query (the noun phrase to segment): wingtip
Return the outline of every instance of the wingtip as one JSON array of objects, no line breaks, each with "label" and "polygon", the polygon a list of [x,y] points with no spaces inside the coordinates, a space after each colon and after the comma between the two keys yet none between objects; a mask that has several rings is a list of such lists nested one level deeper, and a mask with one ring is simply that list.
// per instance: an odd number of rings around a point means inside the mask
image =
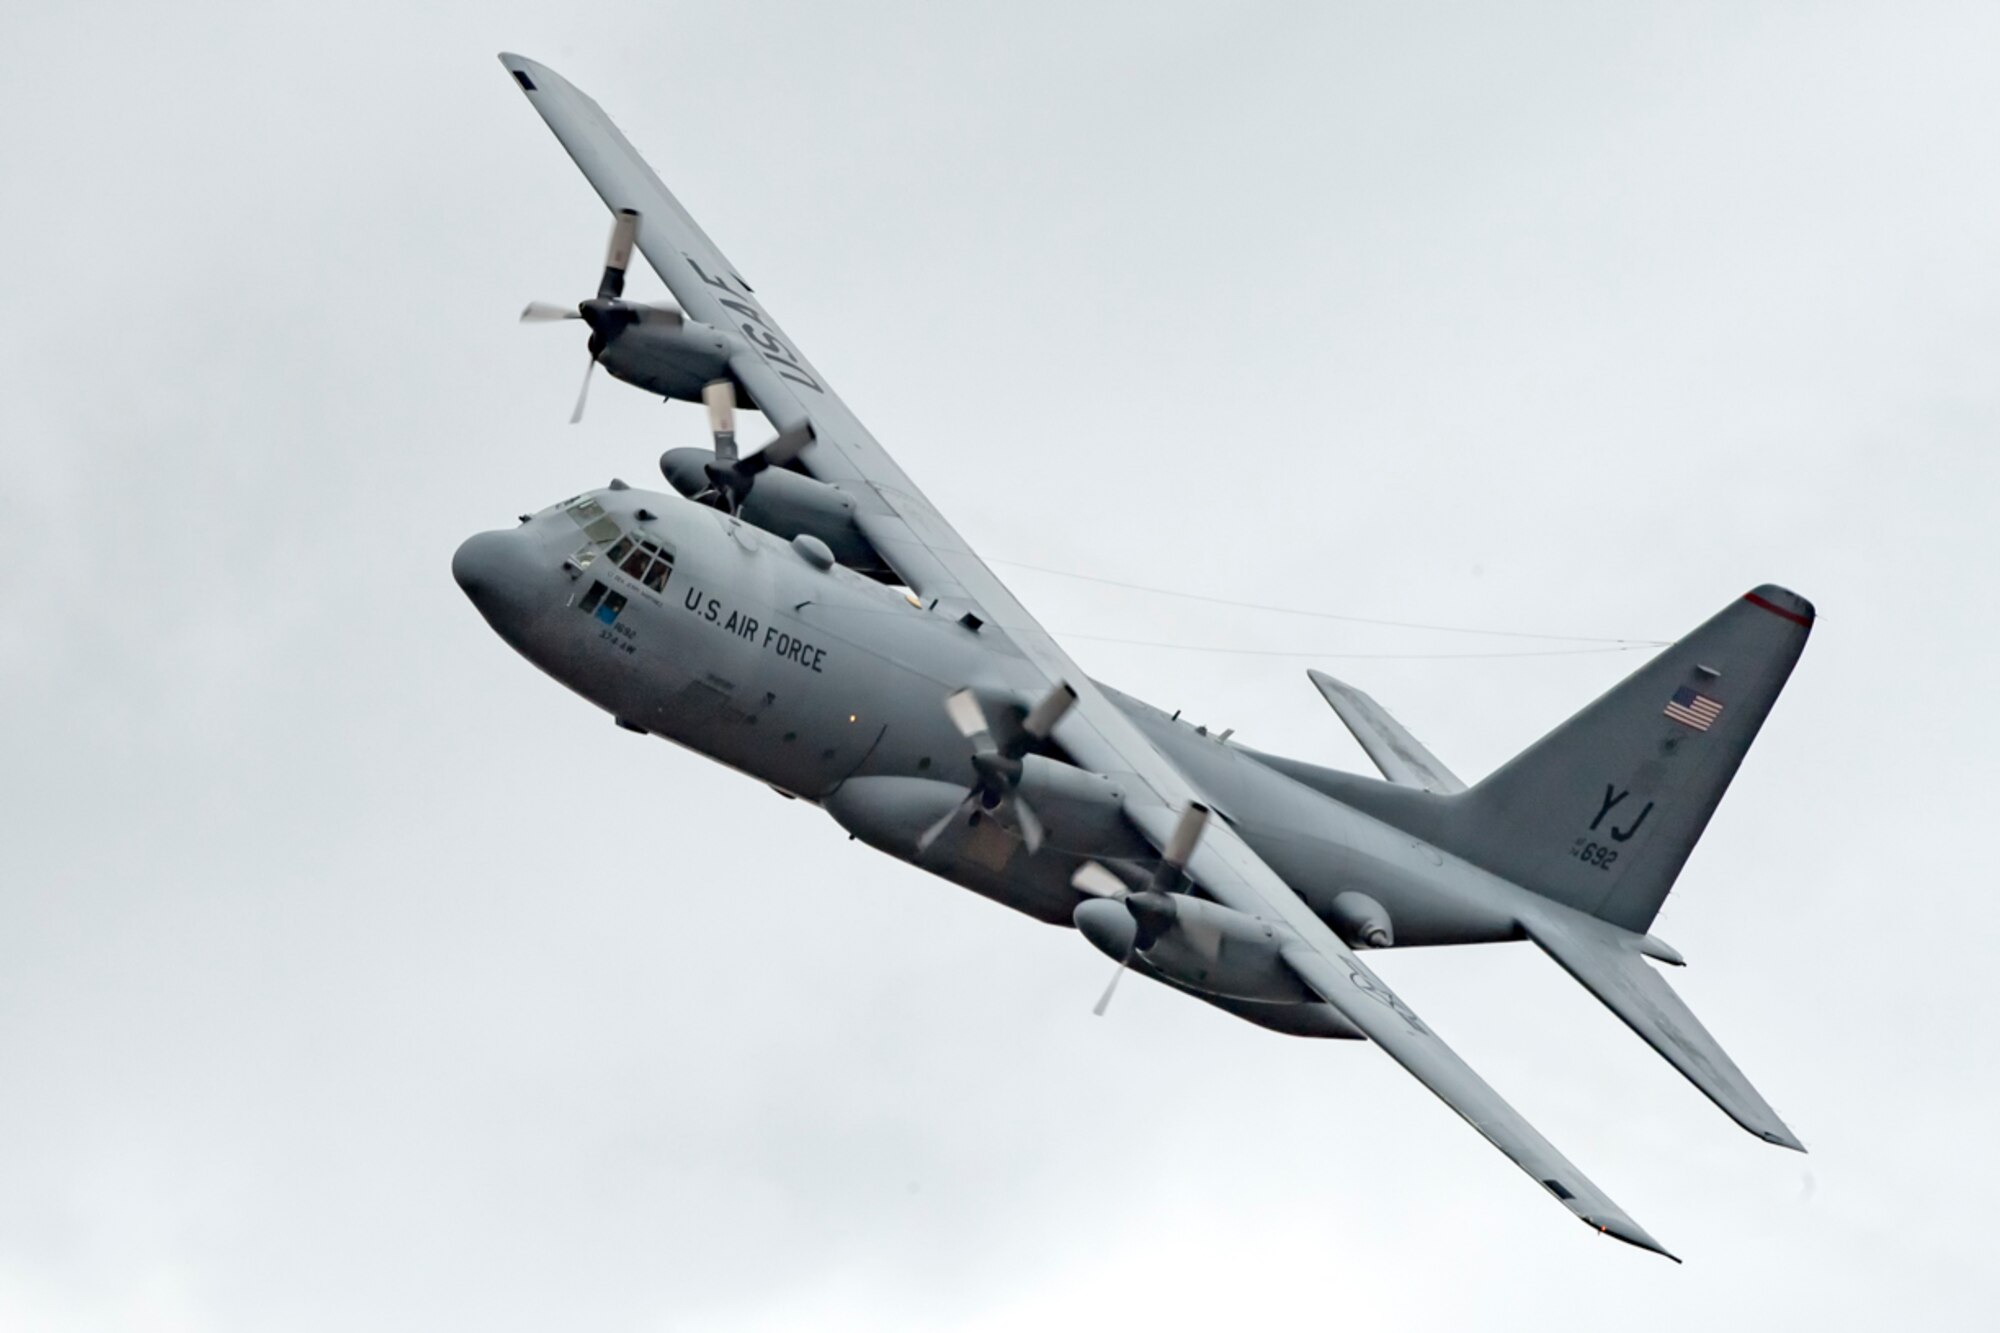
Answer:
[{"label": "wingtip", "polygon": [[1603,1234],[1638,1248],[1661,1255],[1678,1265],[1684,1263],[1681,1259],[1669,1251],[1641,1227],[1627,1217],[1618,1216],[1606,1219],[1599,1219],[1587,1217],[1583,1219]]}]

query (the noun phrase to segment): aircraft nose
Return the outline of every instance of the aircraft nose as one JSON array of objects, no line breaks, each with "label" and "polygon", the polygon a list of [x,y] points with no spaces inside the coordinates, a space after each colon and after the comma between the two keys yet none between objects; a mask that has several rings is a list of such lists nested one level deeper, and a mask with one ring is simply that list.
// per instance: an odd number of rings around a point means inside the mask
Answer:
[{"label": "aircraft nose", "polygon": [[518,632],[532,611],[531,602],[539,571],[530,544],[516,531],[486,531],[470,537],[458,547],[452,559],[452,573],[457,583],[484,617],[501,633]]}]

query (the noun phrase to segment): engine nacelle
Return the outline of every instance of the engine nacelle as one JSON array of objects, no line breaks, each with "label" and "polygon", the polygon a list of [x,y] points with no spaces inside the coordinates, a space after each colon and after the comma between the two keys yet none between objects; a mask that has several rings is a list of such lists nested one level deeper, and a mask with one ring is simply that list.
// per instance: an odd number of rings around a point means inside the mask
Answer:
[{"label": "engine nacelle", "polygon": [[701,403],[703,387],[712,380],[729,377],[727,360],[739,344],[728,334],[699,322],[646,318],[643,307],[638,322],[617,332],[606,344],[599,360],[615,378],[664,397]]},{"label": "engine nacelle", "polygon": [[1153,942],[1137,956],[1166,979],[1191,991],[1234,999],[1293,1004],[1317,1004],[1320,998],[1306,987],[1278,955],[1289,935],[1257,917],[1183,894],[1165,894],[1148,891],[1121,898],[1093,898],[1078,904],[1072,922],[1099,949],[1120,961],[1129,954],[1143,922]]},{"label": "engine nacelle", "polygon": [[[755,476],[738,514],[744,521],[789,540],[806,534],[823,540],[840,564],[876,578],[890,574],[888,567],[854,522],[855,502],[848,494],[836,487],[781,467],[771,467]],[[666,451],[660,458],[661,472],[678,493],[691,498],[708,489],[711,483],[705,467],[717,457],[710,449],[683,448]]]},{"label": "engine nacelle", "polygon": [[1043,824],[1047,845],[1071,854],[1104,860],[1149,859],[1157,853],[1134,829],[1123,813],[1124,790],[1113,778],[1032,753],[1024,757],[1017,794],[1029,803]]}]

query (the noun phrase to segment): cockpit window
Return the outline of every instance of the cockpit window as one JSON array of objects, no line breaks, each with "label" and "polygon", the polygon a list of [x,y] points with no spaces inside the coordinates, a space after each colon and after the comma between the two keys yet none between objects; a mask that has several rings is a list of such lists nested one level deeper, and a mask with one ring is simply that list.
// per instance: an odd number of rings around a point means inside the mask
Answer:
[{"label": "cockpit window", "polygon": [[625,573],[640,580],[655,592],[664,590],[673,570],[673,552],[650,540],[640,540],[634,546],[621,566]]},{"label": "cockpit window", "polygon": [[617,538],[620,531],[616,521],[608,516],[602,505],[594,499],[586,496],[567,501],[560,507],[573,521],[583,528],[586,536],[594,543],[607,543]]},{"label": "cockpit window", "polygon": [[[602,554],[609,564],[656,592],[663,591],[670,579],[674,560],[673,551],[650,539],[622,531],[617,520],[607,514],[602,505],[592,497],[579,496],[558,506],[582,529],[588,543],[571,557],[571,562],[579,571],[590,568],[599,555],[599,548],[609,546]],[[593,610],[597,603],[593,602],[586,610]]]}]

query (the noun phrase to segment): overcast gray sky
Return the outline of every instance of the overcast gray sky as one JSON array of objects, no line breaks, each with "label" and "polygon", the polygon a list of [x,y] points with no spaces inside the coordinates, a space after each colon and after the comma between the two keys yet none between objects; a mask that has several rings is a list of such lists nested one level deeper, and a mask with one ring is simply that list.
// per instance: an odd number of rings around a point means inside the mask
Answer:
[{"label": "overcast gray sky", "polygon": [[[1988,5],[1420,6],[111,5],[27,0],[3,11],[0,262],[0,680],[0,1327],[43,1330],[628,1329],[1401,1328],[1969,1327],[1990,1317],[1995,1107],[1993,569],[2000,386],[2000,11]],[[1813,1151],[1803,1158],[1751,1140],[1529,946],[1386,955],[1380,970],[1491,1081],[1687,1265],[1593,1239],[1377,1051],[1279,1038],[1147,985],[1091,1018],[1108,966],[1087,946],[851,844],[817,811],[610,723],[510,653],[448,577],[458,540],[705,438],[699,412],[602,383],[586,425],[564,424],[583,356],[571,329],[516,327],[521,303],[584,294],[602,262],[603,209],[492,57],[506,47],[551,63],[602,102],[928,495],[992,558],[1350,614],[1557,633],[1672,638],[1760,580],[1797,587],[1823,614],[1803,663],[1657,926],[1693,963],[1673,981]],[[1178,602],[1001,566],[1093,674],[1264,747],[1364,767],[1303,676],[1317,662],[1372,690],[1468,778],[1485,773],[1638,663],[1634,656],[1381,660],[1512,646]],[[1303,655],[1255,657],[1132,646],[1121,637]]]}]

